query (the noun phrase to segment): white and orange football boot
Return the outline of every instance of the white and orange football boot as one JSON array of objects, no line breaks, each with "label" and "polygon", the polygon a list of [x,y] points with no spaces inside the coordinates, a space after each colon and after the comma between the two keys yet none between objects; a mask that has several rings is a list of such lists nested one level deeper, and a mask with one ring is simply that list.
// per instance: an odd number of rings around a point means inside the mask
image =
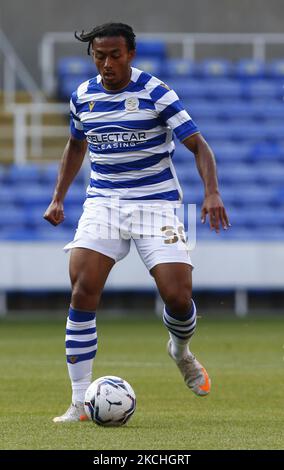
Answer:
[{"label": "white and orange football boot", "polygon": [[53,418],[53,422],[58,423],[74,422],[79,421],[83,421],[88,420],[88,418],[85,413],[84,406],[84,404],[80,402],[75,402],[77,403],[72,403],[66,412],[61,416],[60,416]]},{"label": "white and orange football boot", "polygon": [[172,354],[171,349],[172,342],[169,339],[168,346],[168,353],[175,362],[181,373],[184,379],[185,383],[196,395],[201,396],[205,396],[210,393],[211,385],[211,381],[207,372],[203,366],[198,362],[194,355],[190,354],[184,358],[178,361],[177,362]]}]

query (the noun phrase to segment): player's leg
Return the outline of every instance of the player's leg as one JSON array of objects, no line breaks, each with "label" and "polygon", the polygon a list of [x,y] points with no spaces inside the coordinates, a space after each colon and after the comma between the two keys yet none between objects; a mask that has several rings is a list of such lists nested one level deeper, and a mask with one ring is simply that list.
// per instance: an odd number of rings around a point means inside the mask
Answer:
[{"label": "player's leg", "polygon": [[92,374],[92,368],[97,349],[96,312],[104,285],[111,269],[115,263],[115,260],[96,251],[89,249],[77,247],[72,249],[70,260],[70,276],[72,287],[72,294],[66,328],[66,353],[68,370],[72,388],[72,403],[70,407],[64,415],[54,418],[54,422],[62,422],[77,421],[80,419],[80,415],[84,415],[84,409],[83,405],[85,392],[91,382]]},{"label": "player's leg", "polygon": [[163,320],[165,325],[168,329],[172,345],[172,355],[178,360],[188,355],[188,344],[190,339],[194,333],[196,325],[196,310],[195,305],[192,299],[192,268],[189,264],[181,263],[162,263],[155,266],[150,271],[155,280],[157,287],[165,305],[164,308]]},{"label": "player's leg", "polygon": [[211,384],[207,372],[190,351],[188,347],[189,342],[195,331],[196,325],[196,309],[194,301],[191,297],[192,293],[192,268],[190,264],[177,262],[167,263],[160,262],[153,267],[150,271],[155,280],[157,286],[161,296],[165,304],[164,310],[163,321],[169,332],[170,338],[168,345],[168,351],[170,355],[177,364],[182,374],[187,385],[196,394],[200,396],[207,395],[210,391]]}]

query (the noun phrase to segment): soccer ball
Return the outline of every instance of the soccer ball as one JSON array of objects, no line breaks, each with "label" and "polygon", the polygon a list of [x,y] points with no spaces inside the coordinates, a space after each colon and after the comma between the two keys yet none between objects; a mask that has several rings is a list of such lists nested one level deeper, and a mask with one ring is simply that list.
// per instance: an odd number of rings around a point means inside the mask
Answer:
[{"label": "soccer ball", "polygon": [[99,425],[106,426],[119,426],[126,423],[134,413],[136,406],[136,397],[134,391],[128,382],[119,377],[113,376],[105,376],[97,379],[89,386],[86,392],[84,405],[85,411],[89,419]]}]

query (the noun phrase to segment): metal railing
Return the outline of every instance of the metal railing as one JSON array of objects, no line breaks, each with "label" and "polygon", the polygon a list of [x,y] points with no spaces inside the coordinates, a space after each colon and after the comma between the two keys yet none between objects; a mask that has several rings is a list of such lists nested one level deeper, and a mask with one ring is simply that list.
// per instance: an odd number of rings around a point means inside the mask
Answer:
[{"label": "metal railing", "polygon": [[[182,49],[182,57],[194,60],[196,57],[196,50],[198,45],[250,45],[252,50],[251,55],[253,59],[267,60],[267,46],[274,44],[284,44],[284,34],[264,33],[265,34],[247,33],[197,33],[193,34],[183,33],[137,33],[137,39],[160,39],[164,41],[169,45],[180,45]],[[52,95],[56,89],[55,50],[58,45],[63,44],[74,43],[74,32],[49,32],[44,35],[40,45],[39,58],[42,76],[42,88],[47,95]]]},{"label": "metal railing", "polygon": [[[33,103],[29,104],[19,104],[7,108],[13,114],[14,118],[14,162],[19,165],[23,165],[27,162],[28,150],[28,138],[31,137],[31,156],[34,157],[41,158],[43,149],[42,142],[43,137],[68,137],[68,126],[58,125],[54,126],[43,124],[42,117],[45,114],[68,115],[69,107],[67,104],[55,103]],[[28,122],[28,116],[31,116],[30,122]]]},{"label": "metal railing", "polygon": [[33,102],[45,101],[44,95],[26,67],[16,53],[10,42],[2,30],[0,28],[0,53],[4,56],[3,73],[4,106],[8,106],[15,103],[15,98],[17,78],[24,88],[30,95]]}]

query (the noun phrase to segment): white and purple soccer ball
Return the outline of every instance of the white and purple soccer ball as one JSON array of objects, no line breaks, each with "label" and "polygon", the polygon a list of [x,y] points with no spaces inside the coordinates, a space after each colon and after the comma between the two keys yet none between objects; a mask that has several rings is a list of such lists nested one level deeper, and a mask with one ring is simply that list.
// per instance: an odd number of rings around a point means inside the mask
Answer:
[{"label": "white and purple soccer ball", "polygon": [[97,379],[89,386],[86,392],[84,405],[85,411],[89,419],[99,425],[106,426],[120,426],[129,421],[135,410],[136,406],[136,398],[135,393],[129,383],[120,377],[112,376],[105,376]]}]

